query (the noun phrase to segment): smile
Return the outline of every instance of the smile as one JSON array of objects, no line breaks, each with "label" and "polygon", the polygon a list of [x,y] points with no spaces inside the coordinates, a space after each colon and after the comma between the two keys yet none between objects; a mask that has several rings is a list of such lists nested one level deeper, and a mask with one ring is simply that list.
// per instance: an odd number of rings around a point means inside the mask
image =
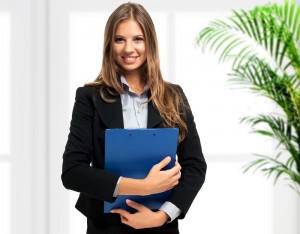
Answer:
[{"label": "smile", "polygon": [[136,61],[137,57],[138,56],[122,56],[123,59],[125,63],[134,63]]}]

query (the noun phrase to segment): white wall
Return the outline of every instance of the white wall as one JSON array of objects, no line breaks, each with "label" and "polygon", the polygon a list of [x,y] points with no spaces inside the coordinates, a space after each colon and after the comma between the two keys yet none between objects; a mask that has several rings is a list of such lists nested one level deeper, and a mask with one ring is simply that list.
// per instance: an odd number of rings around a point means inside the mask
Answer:
[{"label": "white wall", "polygon": [[[74,207],[77,196],[76,192],[68,192],[62,186],[60,179],[63,148],[66,142],[75,89],[87,81],[93,80],[100,68],[104,25],[111,11],[125,1],[67,0],[0,0],[0,103],[0,229],[2,234],[68,234],[85,233],[85,219]],[[300,234],[299,219],[300,209],[299,198],[282,182],[274,187],[271,180],[266,180],[260,173],[243,175],[241,167],[252,159],[251,152],[272,152],[273,145],[260,138],[249,134],[249,127],[239,124],[239,117],[263,109],[273,109],[272,105],[239,90],[232,90],[227,80],[229,65],[219,65],[215,56],[202,54],[199,48],[194,46],[194,40],[200,30],[211,19],[223,16],[231,9],[250,8],[255,5],[269,2],[261,0],[243,1],[238,0],[232,1],[213,0],[206,2],[188,0],[184,1],[174,0],[156,1],[146,0],[141,2],[152,16],[156,26],[159,40],[162,69],[166,79],[179,84],[183,87],[191,105],[200,136],[204,153],[208,163],[207,179],[185,220],[180,222],[182,233],[199,234],[199,224],[201,233],[214,234],[221,231],[225,233],[290,234]]]}]

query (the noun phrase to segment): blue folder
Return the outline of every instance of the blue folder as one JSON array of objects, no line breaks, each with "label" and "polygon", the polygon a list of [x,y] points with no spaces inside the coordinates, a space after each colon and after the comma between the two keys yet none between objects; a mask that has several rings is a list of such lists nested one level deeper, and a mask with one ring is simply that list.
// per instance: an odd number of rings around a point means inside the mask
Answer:
[{"label": "blue folder", "polygon": [[[105,135],[105,169],[121,176],[138,179],[142,179],[146,177],[151,168],[162,160],[167,156],[171,156],[171,162],[162,170],[170,169],[175,165],[178,136],[179,132],[177,128],[156,128],[154,129],[107,129]],[[153,210],[158,209],[165,202],[171,191],[170,190],[162,193],[145,196],[131,196],[119,195],[113,203],[104,202],[104,212],[108,213],[113,209],[118,208],[125,209],[129,211],[135,211],[126,204],[126,199],[130,199],[144,205]]]}]

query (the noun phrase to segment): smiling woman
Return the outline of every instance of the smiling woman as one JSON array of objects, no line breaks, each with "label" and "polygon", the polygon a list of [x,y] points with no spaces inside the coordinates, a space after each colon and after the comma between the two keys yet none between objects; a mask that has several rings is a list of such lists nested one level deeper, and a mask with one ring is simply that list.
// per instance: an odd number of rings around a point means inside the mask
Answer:
[{"label": "smiling woman", "polygon": [[140,67],[142,67],[146,60],[146,49],[145,45],[143,32],[141,28],[138,23],[134,20],[130,19],[131,20],[125,20],[119,24],[116,31],[115,40],[113,46],[113,55],[114,59],[119,66],[122,70],[131,89],[140,95],[142,92],[146,83],[146,78],[142,79],[134,80],[137,78],[142,76]]},{"label": "smiling woman", "polygon": [[[139,4],[127,3],[118,7],[110,16],[105,28],[102,69],[95,81],[77,89],[69,136],[63,157],[63,164],[62,181],[65,187],[81,193],[75,207],[87,217],[87,234],[102,233],[179,233],[178,226],[178,219],[183,219],[187,213],[193,201],[205,180],[206,166],[193,116],[187,100],[181,87],[164,80],[160,70],[157,39],[153,22],[146,10]],[[178,161],[167,170],[161,170],[170,163],[170,157],[165,156],[163,160],[154,165],[144,179],[129,178],[110,172],[104,168],[105,150],[104,146],[106,129],[115,128],[175,128],[179,128],[177,151]],[[147,207],[136,202],[127,200],[127,205],[137,211],[132,213],[122,209],[113,209],[110,213],[106,213],[103,208],[104,202],[112,202],[120,195],[136,195],[141,196],[160,193],[171,189],[170,195],[158,210],[152,210]]]}]

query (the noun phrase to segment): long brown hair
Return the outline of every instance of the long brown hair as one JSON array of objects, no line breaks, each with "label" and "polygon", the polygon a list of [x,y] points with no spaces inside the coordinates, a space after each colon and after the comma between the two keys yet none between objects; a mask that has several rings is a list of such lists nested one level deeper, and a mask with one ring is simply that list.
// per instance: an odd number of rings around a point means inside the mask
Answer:
[{"label": "long brown hair", "polygon": [[183,140],[187,132],[187,126],[184,121],[186,109],[188,108],[184,101],[184,98],[181,91],[174,85],[168,82],[164,81],[161,73],[156,32],[152,19],[144,7],[138,4],[129,2],[121,5],[110,15],[105,28],[104,37],[103,55],[102,68],[99,75],[93,82],[84,85],[89,86],[100,85],[100,95],[104,101],[109,103],[114,102],[114,99],[110,99],[106,96],[104,91],[106,90],[113,95],[118,95],[124,93],[120,80],[120,76],[122,73],[122,69],[115,61],[113,57],[113,45],[115,33],[118,26],[123,20],[130,19],[137,21],[142,29],[145,38],[147,58],[141,69],[145,75],[150,88],[150,94],[149,101],[152,100],[164,121],[166,127],[178,127],[180,131],[179,138],[179,142]]}]

